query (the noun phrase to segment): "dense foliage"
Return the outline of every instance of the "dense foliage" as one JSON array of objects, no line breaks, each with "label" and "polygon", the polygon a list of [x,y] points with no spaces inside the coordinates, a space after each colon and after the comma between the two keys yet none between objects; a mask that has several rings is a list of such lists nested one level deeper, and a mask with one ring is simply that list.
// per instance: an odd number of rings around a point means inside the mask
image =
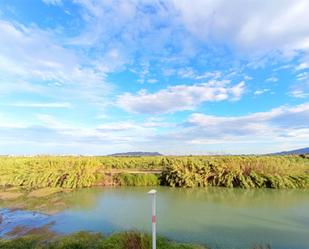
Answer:
[{"label": "dense foliage", "polygon": [[[27,189],[48,188],[54,187],[69,188],[89,187],[97,185],[106,185],[109,176],[112,184],[138,186],[143,186],[156,185],[159,183],[156,175],[144,173],[138,174],[138,171],[149,170],[162,170],[160,177],[160,184],[169,186],[184,187],[192,187],[219,186],[226,187],[259,188],[265,187],[272,188],[304,188],[309,186],[309,158],[298,156],[201,156],[179,157],[87,157],[61,156],[37,156],[35,157],[0,157],[0,186],[15,186]],[[134,174],[129,170],[137,170]]]},{"label": "dense foliage", "polygon": [[[51,239],[46,241],[46,238],[41,236],[27,236],[10,240],[0,240],[0,248],[7,249],[151,249],[151,239],[149,235],[143,233],[133,232],[127,232],[114,234],[108,237],[105,237],[97,233],[80,232],[75,234]],[[191,245],[174,243],[159,237],[157,241],[157,249],[201,249],[205,247]]]},{"label": "dense foliage", "polygon": [[117,185],[124,186],[155,186],[160,184],[159,177],[158,175],[152,174],[131,174],[126,173],[122,174],[117,174],[114,178],[114,180]]},{"label": "dense foliage", "polygon": [[161,180],[164,185],[180,187],[200,187],[211,186],[230,187],[253,188],[304,188],[309,187],[309,160],[295,156],[291,157],[267,156],[262,157],[254,156],[223,156],[221,157],[211,157],[171,158],[165,158],[165,166],[161,176]]},{"label": "dense foliage", "polygon": [[93,186],[99,177],[98,165],[95,159],[91,158],[57,157],[2,157],[0,160],[0,185],[5,186],[21,186],[27,188],[59,187],[67,188],[88,187]]}]

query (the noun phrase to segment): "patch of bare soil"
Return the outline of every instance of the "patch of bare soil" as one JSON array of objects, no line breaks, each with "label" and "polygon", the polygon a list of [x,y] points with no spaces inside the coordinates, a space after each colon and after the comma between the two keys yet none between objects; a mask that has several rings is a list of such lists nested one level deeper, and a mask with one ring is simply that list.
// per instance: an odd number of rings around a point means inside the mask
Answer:
[{"label": "patch of bare soil", "polygon": [[14,192],[2,191],[4,192],[0,192],[0,199],[3,200],[13,200],[18,198],[24,194],[19,192]]},{"label": "patch of bare soil", "polygon": [[5,235],[10,236],[20,236],[25,234],[25,233],[30,229],[26,227],[28,226],[17,226],[15,227],[10,231],[5,234]]},{"label": "patch of bare soil", "polygon": [[59,188],[40,188],[42,189],[38,189],[33,191],[28,194],[28,197],[45,197],[53,194],[58,193],[63,191],[63,189]]}]

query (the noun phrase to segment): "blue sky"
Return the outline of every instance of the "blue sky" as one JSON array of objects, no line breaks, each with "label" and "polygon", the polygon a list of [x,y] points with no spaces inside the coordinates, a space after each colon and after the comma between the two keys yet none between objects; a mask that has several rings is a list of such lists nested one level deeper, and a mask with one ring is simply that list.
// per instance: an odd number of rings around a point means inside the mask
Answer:
[{"label": "blue sky", "polygon": [[270,1],[248,0],[167,0],[163,1],[57,0],[11,0],[0,2],[0,154],[74,154],[101,155],[125,151],[158,151],[165,154],[261,153],[285,150],[309,146],[309,4],[308,0],[276,0]]}]

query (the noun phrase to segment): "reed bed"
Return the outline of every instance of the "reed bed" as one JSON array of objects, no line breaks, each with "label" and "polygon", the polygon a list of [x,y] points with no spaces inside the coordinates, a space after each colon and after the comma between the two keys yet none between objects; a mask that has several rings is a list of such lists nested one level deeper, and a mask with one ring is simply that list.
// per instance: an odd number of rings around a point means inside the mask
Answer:
[{"label": "reed bed", "polygon": [[216,186],[232,188],[232,187],[249,188],[309,188],[309,160],[305,158],[294,156],[225,156],[223,157],[206,157],[176,158],[166,158],[164,168],[161,177],[161,184],[174,187],[197,187]]},{"label": "reed bed", "polygon": [[100,177],[99,172],[99,166],[96,160],[91,158],[65,157],[17,157],[19,158],[11,157],[2,157],[0,160],[0,186],[19,186],[25,188],[39,188],[50,187],[52,188],[57,187],[68,188],[89,187],[94,185]]},{"label": "reed bed", "polygon": [[0,157],[0,186],[9,187],[19,187],[27,189],[52,188],[76,188],[89,187],[103,184],[97,184],[103,182],[107,172],[112,172],[113,169],[117,169],[120,174],[112,178],[116,183],[121,185],[142,186],[156,185],[158,181],[157,175],[147,174],[148,175],[127,173],[125,169],[144,170],[163,170],[159,177],[159,184],[175,187],[202,187],[211,186],[253,188],[307,188],[309,184],[309,158],[298,156],[199,156],[177,157],[170,156],[162,157],[102,157],[46,156],[37,156],[33,157]]}]

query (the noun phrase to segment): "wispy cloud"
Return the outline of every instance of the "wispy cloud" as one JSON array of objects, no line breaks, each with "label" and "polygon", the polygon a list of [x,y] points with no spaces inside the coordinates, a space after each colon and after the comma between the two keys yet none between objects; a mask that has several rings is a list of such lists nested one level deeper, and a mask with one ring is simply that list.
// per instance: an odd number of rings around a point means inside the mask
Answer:
[{"label": "wispy cloud", "polygon": [[75,123],[70,123],[60,120],[53,116],[45,114],[38,114],[34,123],[26,124],[21,126],[17,126],[12,123],[5,126],[0,125],[0,146],[2,153],[15,153],[9,148],[3,149],[4,144],[12,144],[12,141],[17,141],[14,146],[21,146],[25,144],[32,146],[26,147],[17,154],[57,153],[64,154],[68,153],[97,154],[102,154],[116,152],[119,148],[136,150],[141,143],[147,142],[147,137],[156,132],[155,126],[144,125],[133,121],[124,121],[104,123],[91,128]]},{"label": "wispy cloud", "polygon": [[[115,36],[120,35],[116,45],[126,54],[135,52],[137,48],[143,49],[148,41],[149,51],[153,49],[169,52],[164,47],[172,42],[174,47],[178,48],[174,41],[180,45],[180,51],[187,50],[187,56],[191,52],[195,53],[198,49],[193,41],[193,36],[208,43],[216,42],[222,43],[248,54],[274,51],[279,51],[283,54],[290,56],[301,50],[309,51],[309,29],[307,24],[309,20],[307,14],[309,7],[308,1],[302,0],[296,2],[284,1],[279,5],[269,2],[252,1],[248,4],[244,5],[243,1],[238,0],[231,3],[227,1],[210,1],[198,0],[190,3],[185,0],[171,0],[163,2],[157,1],[147,4],[143,1],[132,1],[120,2],[98,1],[80,0],[76,1],[87,11],[84,16],[89,25],[84,34],[79,38],[79,42],[98,42],[103,40],[109,44],[114,41]],[[130,50],[125,51],[119,42],[119,40],[131,45]],[[168,39],[172,33],[175,37],[180,37],[179,30],[185,34],[180,39]],[[163,22],[167,25],[161,26],[160,32],[155,28]],[[100,25],[103,21],[109,23],[109,27]],[[236,14],[239,18],[235,19],[235,10],[244,9]],[[125,25],[127,32],[119,32]],[[156,42],[149,42],[152,38]]]},{"label": "wispy cloud", "polygon": [[53,5],[58,5],[58,6],[62,4],[62,0],[42,0],[44,3],[50,5],[48,4]]},{"label": "wispy cloud", "polygon": [[309,68],[309,63],[305,62],[303,62],[299,64],[296,68],[296,70],[304,70]]},{"label": "wispy cloud", "polygon": [[[19,140],[18,144],[31,144],[32,152],[40,153],[53,150],[58,153],[84,153],[101,154],[115,152],[121,149],[142,149],[147,150],[156,149],[162,152],[182,154],[207,152],[200,147],[211,151],[224,149],[228,153],[246,153],[251,151],[254,145],[261,145],[254,152],[263,152],[272,151],[276,148],[282,148],[282,144],[289,144],[289,148],[296,145],[305,144],[309,137],[309,103],[293,107],[283,106],[264,112],[260,112],[239,116],[219,116],[196,113],[192,114],[185,123],[173,124],[152,118],[143,122],[124,120],[116,122],[106,122],[91,128],[66,123],[46,114],[40,114],[36,117],[42,123],[29,124],[22,126],[0,126],[0,146]],[[161,127],[168,127],[168,130],[161,131]],[[247,148],[242,148],[240,144],[246,144]],[[3,151],[10,151],[9,147]],[[270,143],[272,148],[267,147]],[[240,145],[235,147],[235,143]]]},{"label": "wispy cloud", "polygon": [[[106,82],[106,68],[79,52],[75,49],[62,44],[53,30],[45,30],[41,29],[36,26],[28,26],[17,23],[0,20],[0,71],[1,79],[0,92],[7,95],[12,93],[23,92],[35,93],[38,96],[48,96],[56,102],[62,101],[66,102],[73,99],[78,99],[82,102],[86,101],[97,104],[104,105],[107,101],[105,97],[111,89],[111,85]],[[52,107],[56,108],[57,104],[47,105],[45,107]],[[68,106],[68,104],[59,106],[59,108]],[[32,107],[36,107],[33,103]]]},{"label": "wispy cloud", "polygon": [[58,102],[60,103],[54,102],[47,103],[41,102],[42,103],[28,102],[19,102],[15,103],[7,104],[7,106],[17,107],[24,108],[72,108],[72,107],[71,103],[65,102]]},{"label": "wispy cloud", "polygon": [[270,91],[270,89],[262,89],[254,91],[254,95],[261,95],[265,93]]},{"label": "wispy cloud", "polygon": [[0,72],[8,77],[18,77],[26,81],[36,79],[44,82],[48,82],[52,81],[67,85],[70,84],[80,85],[99,84],[104,84],[105,73],[95,68],[83,66],[80,60],[80,56],[74,50],[66,48],[55,38],[52,32],[42,30],[36,27],[27,27],[23,25],[0,20],[0,30],[1,34],[0,43]]},{"label": "wispy cloud", "polygon": [[[192,114],[188,122],[191,127],[195,127],[203,130],[203,136],[216,137],[235,136],[233,137],[242,136],[255,135],[262,136],[287,137],[297,129],[309,131],[309,103],[293,107],[283,106],[271,110],[267,112],[261,112],[242,116],[238,116],[221,117],[202,114]],[[309,136],[309,132],[303,135],[304,138]]]},{"label": "wispy cloud", "polygon": [[268,78],[267,77],[266,82],[277,82],[279,79],[276,77],[273,76]]},{"label": "wispy cloud", "polygon": [[[160,135],[156,137],[156,141],[166,141],[170,147],[182,152],[181,146],[185,154],[187,150],[196,150],[199,154],[202,148],[208,148],[209,151],[220,150],[229,153],[246,153],[252,151],[252,148],[255,148],[253,153],[266,153],[272,151],[281,150],[278,148],[291,148],[299,146],[307,146],[307,142],[309,138],[309,103],[293,107],[283,106],[264,112],[260,112],[239,116],[222,116],[208,115],[197,113],[192,114],[186,123],[174,130],[166,134]],[[234,145],[239,143],[239,147]]]},{"label": "wispy cloud", "polygon": [[309,97],[309,92],[304,92],[306,91],[301,89],[297,89],[292,91],[291,90],[290,95],[296,98],[302,98],[300,99],[304,98]]}]

